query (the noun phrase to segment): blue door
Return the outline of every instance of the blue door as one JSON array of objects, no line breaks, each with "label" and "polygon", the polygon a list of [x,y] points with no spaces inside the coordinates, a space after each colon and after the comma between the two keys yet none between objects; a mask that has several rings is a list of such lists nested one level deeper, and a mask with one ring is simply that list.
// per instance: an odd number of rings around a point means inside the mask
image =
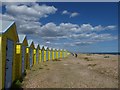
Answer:
[{"label": "blue door", "polygon": [[25,61],[25,46],[22,46],[22,74],[24,73],[25,67],[25,63],[24,65]]},{"label": "blue door", "polygon": [[6,52],[6,60],[5,73],[5,88],[10,88],[10,87],[12,83],[12,69],[13,57],[14,53],[13,55],[14,51],[14,42],[13,41],[8,39],[7,41]]},{"label": "blue door", "polygon": [[46,59],[48,62],[48,49],[46,52]]},{"label": "blue door", "polygon": [[58,58],[60,58],[60,52],[58,50]]},{"label": "blue door", "polygon": [[30,49],[30,69],[32,67],[33,63],[33,51],[31,47]]},{"label": "blue door", "polygon": [[54,51],[54,59],[56,59],[56,51]]},{"label": "blue door", "polygon": [[62,56],[64,59],[64,52],[62,52]]},{"label": "blue door", "polygon": [[42,50],[42,61],[44,61],[44,50]]},{"label": "blue door", "polygon": [[52,60],[52,51],[50,51],[50,60]]}]

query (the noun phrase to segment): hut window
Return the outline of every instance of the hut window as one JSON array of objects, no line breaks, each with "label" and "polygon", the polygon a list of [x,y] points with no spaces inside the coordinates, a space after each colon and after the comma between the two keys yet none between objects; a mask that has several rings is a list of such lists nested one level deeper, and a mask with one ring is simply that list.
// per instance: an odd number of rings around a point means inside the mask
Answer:
[{"label": "hut window", "polygon": [[34,50],[34,55],[36,52],[36,50]]},{"label": "hut window", "polygon": [[29,51],[29,48],[26,48],[26,53],[30,52]]},{"label": "hut window", "polygon": [[20,54],[20,49],[21,49],[20,45],[16,45],[16,54]]}]

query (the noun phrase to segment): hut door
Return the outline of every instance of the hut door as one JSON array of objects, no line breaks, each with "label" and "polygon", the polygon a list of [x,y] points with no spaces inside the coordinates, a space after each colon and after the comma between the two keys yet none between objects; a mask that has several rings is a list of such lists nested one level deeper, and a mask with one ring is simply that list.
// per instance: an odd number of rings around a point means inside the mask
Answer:
[{"label": "hut door", "polygon": [[56,59],[56,51],[54,51],[54,59]]},{"label": "hut door", "polygon": [[10,88],[10,87],[12,83],[12,66],[13,60],[14,46],[14,42],[11,40],[7,40],[6,53],[6,61],[5,74],[5,88]]},{"label": "hut door", "polygon": [[36,50],[36,60],[38,64],[39,55],[38,57],[39,52],[38,51],[40,50]]},{"label": "hut door", "polygon": [[46,51],[46,60],[48,60],[48,51]]},{"label": "hut door", "polygon": [[50,60],[52,60],[52,51],[50,51]]},{"label": "hut door", "polygon": [[58,58],[60,58],[60,52],[58,50]]},{"label": "hut door", "polygon": [[33,52],[31,48],[30,49],[30,69],[32,66],[33,61],[32,63],[33,58]]},{"label": "hut door", "polygon": [[44,61],[44,50],[42,50],[42,61]]},{"label": "hut door", "polygon": [[22,46],[22,75],[24,72],[24,68],[25,56],[25,48],[26,47]]}]

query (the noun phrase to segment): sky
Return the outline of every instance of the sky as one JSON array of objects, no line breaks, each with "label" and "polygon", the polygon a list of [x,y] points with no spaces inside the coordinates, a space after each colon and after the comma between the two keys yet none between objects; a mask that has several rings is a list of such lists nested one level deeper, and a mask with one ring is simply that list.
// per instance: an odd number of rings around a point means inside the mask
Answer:
[{"label": "sky", "polygon": [[28,3],[22,2],[5,2],[3,3],[2,4],[2,12],[0,9],[0,18],[2,18],[2,20],[12,20],[16,22],[17,30],[18,34],[26,34],[28,39],[32,39],[35,43],[37,43],[41,45],[45,45],[49,47],[61,49],[66,49],[71,52],[117,52],[118,50],[118,3],[116,2],[95,2],[65,2],[26,2]]}]

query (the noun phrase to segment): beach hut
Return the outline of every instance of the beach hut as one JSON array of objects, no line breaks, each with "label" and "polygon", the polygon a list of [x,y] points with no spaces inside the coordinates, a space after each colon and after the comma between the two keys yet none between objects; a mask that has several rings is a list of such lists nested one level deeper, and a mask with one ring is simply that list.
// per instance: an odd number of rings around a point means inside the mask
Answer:
[{"label": "beach hut", "polygon": [[52,60],[52,48],[49,48],[48,56],[48,60]]},{"label": "beach hut", "polygon": [[60,58],[60,49],[58,49],[58,58]]},{"label": "beach hut", "polygon": [[64,49],[62,49],[62,58],[64,58]]},{"label": "beach hut", "polygon": [[38,65],[40,58],[40,48],[39,44],[35,44],[36,54],[36,62]]},{"label": "beach hut", "polygon": [[[47,51],[46,51],[46,54],[47,56],[46,57],[47,57],[47,61],[50,60],[50,50],[49,50],[49,47],[47,47]],[[47,55],[48,54],[48,55]],[[47,56],[48,56],[48,57]]]},{"label": "beach hut", "polygon": [[56,59],[58,59],[58,53],[59,49],[56,49]]},{"label": "beach hut", "polygon": [[42,54],[42,51],[43,45],[38,45],[40,46],[39,55],[40,53],[40,58],[39,63],[42,62],[42,61],[44,57],[44,51]]},{"label": "beach hut", "polygon": [[15,58],[16,62],[16,72],[18,72],[14,74],[16,74],[16,79],[20,79],[22,75],[23,76],[24,75],[26,67],[26,48],[28,45],[27,39],[26,35],[20,34],[18,34],[19,40],[19,41],[16,46],[16,54]]},{"label": "beach hut", "polygon": [[55,58],[54,54],[55,55],[54,53],[56,52],[54,52],[55,50],[55,48],[52,48],[52,60],[56,59]]},{"label": "beach hut", "polygon": [[46,61],[48,61],[49,53],[49,47],[46,47]]},{"label": "beach hut", "polygon": [[42,61],[44,61],[45,63],[46,59],[46,52],[47,48],[48,47],[44,46],[42,48]]},{"label": "beach hut", "polygon": [[45,50],[44,53],[44,57],[45,55],[44,61],[47,61],[48,59],[48,47],[46,46],[44,46]]},{"label": "beach hut", "polygon": [[8,21],[0,20],[0,22],[2,22],[2,25],[0,25],[0,30],[1,28],[0,33],[0,40],[1,38],[0,42],[0,46],[2,50],[1,49],[2,53],[1,51],[2,55],[2,59],[0,59],[0,77],[2,77],[2,79],[0,79],[0,83],[1,81],[0,86],[1,88],[0,89],[5,88],[10,88],[10,87],[15,79],[15,72],[16,74],[15,69],[15,49],[16,49],[15,47],[17,42],[19,41],[18,36],[16,29],[16,25],[14,21]]},{"label": "beach hut", "polygon": [[57,49],[55,49],[54,52],[54,59],[58,58],[57,57]]},{"label": "beach hut", "polygon": [[66,57],[66,50],[64,48],[63,53],[64,57]]},{"label": "beach hut", "polygon": [[42,52],[42,63],[44,60],[44,45],[41,50]]},{"label": "beach hut", "polygon": [[64,50],[60,49],[60,58],[63,58],[62,51]]},{"label": "beach hut", "polygon": [[26,60],[27,64],[26,62],[27,66],[27,69],[31,69],[32,65],[33,67],[34,54],[34,49],[35,49],[33,40],[28,40],[28,45],[26,49],[27,50],[26,54],[27,52],[27,62]]},{"label": "beach hut", "polygon": [[34,48],[33,57],[33,67],[36,63],[36,48]]}]

